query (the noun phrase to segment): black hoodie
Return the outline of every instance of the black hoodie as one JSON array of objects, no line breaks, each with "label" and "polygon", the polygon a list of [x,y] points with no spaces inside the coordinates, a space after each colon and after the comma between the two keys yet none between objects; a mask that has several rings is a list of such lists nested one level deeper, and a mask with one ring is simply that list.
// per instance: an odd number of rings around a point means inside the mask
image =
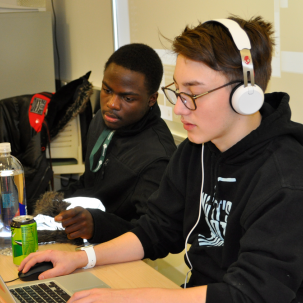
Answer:
[{"label": "black hoodie", "polygon": [[[231,302],[258,302],[274,303],[303,302],[303,296],[300,289],[303,281],[303,147],[303,125],[290,121],[289,95],[282,93],[266,94],[264,105],[261,110],[262,121],[259,127],[222,154],[211,141],[204,145],[204,171],[205,177],[200,221],[189,238],[190,248],[188,253],[193,269],[188,286],[208,285],[206,303]],[[184,249],[185,239],[197,221],[199,212],[202,175],[201,168],[201,145],[193,144],[187,140],[181,144],[169,163],[158,191],[153,194],[148,202],[148,213],[141,217],[136,228],[132,230],[142,242],[146,258],[154,259],[166,256],[168,252],[179,253]]]},{"label": "black hoodie", "polygon": [[[157,190],[166,167],[172,155],[176,148],[173,138],[165,122],[161,119],[159,106],[156,103],[151,110],[139,121],[132,125],[116,131],[110,143],[102,166],[98,172],[94,173],[90,171],[89,157],[96,142],[105,127],[100,109],[96,114],[90,125],[88,133],[88,140],[84,174],[80,178],[80,180],[74,183],[66,190],[59,190],[64,193],[64,198],[81,196],[88,197],[92,197],[100,199],[106,208],[106,212],[94,209],[88,209],[93,217],[94,223],[94,236],[88,240],[92,243],[101,243],[112,239],[132,229],[134,226],[131,220],[138,219],[146,207],[147,200],[152,193]],[[94,160],[100,159],[101,148],[95,155]],[[96,167],[96,160],[93,167]]]}]

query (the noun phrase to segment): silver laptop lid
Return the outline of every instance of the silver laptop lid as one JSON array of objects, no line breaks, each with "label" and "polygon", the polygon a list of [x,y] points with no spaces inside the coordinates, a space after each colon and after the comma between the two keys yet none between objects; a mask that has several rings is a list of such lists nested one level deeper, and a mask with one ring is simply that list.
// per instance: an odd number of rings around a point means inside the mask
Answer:
[{"label": "silver laptop lid", "polygon": [[0,303],[16,303],[16,302],[13,297],[6,285],[1,276],[0,274]]}]

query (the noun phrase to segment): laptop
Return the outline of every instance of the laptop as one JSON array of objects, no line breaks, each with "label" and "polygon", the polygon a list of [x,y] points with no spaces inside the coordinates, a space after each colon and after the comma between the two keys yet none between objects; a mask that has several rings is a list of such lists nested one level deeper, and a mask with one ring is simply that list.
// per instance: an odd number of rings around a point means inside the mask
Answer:
[{"label": "laptop", "polygon": [[67,302],[71,295],[79,291],[95,288],[110,288],[109,286],[90,272],[83,272],[42,280],[38,280],[15,285],[8,287],[0,275],[0,303],[17,303],[53,302],[60,303]]}]

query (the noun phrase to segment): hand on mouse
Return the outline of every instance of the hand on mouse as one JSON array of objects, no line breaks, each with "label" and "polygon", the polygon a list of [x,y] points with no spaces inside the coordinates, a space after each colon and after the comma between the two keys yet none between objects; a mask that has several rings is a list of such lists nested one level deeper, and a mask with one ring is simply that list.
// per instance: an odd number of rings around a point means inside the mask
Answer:
[{"label": "hand on mouse", "polygon": [[84,208],[80,207],[76,207],[69,210],[64,211],[55,217],[55,221],[61,221],[66,233],[68,238],[71,239],[79,238],[88,239],[92,238],[94,230],[94,226],[93,219],[89,211]]},{"label": "hand on mouse", "polygon": [[18,268],[19,271],[25,273],[33,266],[37,263],[42,263],[40,262],[48,261],[52,262],[54,267],[51,269],[46,271],[39,275],[38,279],[40,280],[54,277],[68,274],[72,272],[76,269],[86,266],[87,262],[87,254],[83,251],[72,252],[64,251],[47,250],[47,251],[38,252],[32,253],[23,260]]}]

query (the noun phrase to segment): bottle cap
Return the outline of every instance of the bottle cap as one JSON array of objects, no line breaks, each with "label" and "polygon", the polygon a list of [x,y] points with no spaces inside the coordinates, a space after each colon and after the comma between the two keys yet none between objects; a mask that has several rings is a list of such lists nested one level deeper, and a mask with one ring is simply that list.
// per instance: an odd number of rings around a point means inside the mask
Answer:
[{"label": "bottle cap", "polygon": [[4,143],[0,143],[0,153],[10,153],[11,151],[11,144],[8,142]]}]

